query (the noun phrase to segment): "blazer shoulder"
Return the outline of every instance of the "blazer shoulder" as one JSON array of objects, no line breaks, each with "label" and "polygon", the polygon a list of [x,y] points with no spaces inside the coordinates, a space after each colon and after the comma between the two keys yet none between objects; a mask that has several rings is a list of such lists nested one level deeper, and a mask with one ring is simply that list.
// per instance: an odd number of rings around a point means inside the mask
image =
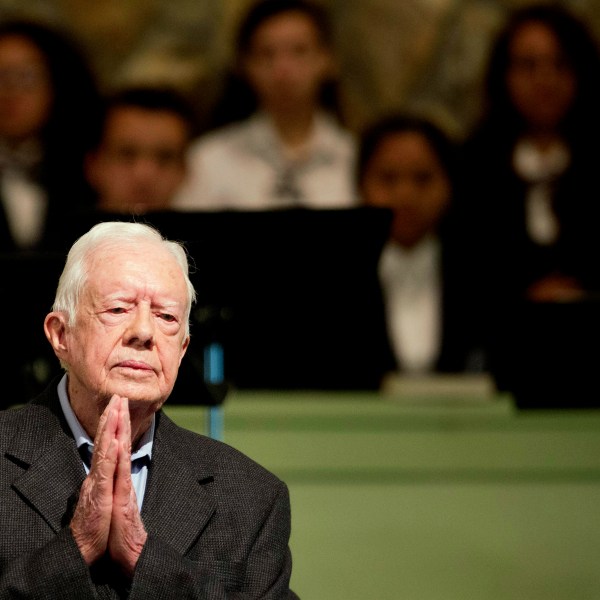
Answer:
[{"label": "blazer shoulder", "polygon": [[58,397],[57,388],[59,378],[57,377],[37,396],[25,404],[0,411],[0,446],[2,450],[31,445],[41,448],[47,442],[53,438],[61,429],[61,411]]},{"label": "blazer shoulder", "polygon": [[23,419],[26,409],[22,406],[17,408],[10,408],[0,411],[0,447],[3,451],[7,442],[12,436],[19,426]]},{"label": "blazer shoulder", "polygon": [[171,419],[161,412],[158,430],[162,440],[167,439],[172,449],[195,466],[197,470],[217,476],[225,475],[224,479],[238,482],[242,485],[257,485],[272,486],[279,488],[285,485],[276,475],[241,451],[221,441],[213,439],[175,424]]},{"label": "blazer shoulder", "polygon": [[45,441],[49,440],[60,426],[57,418],[48,406],[31,402],[24,405],[0,411],[0,450],[3,452],[11,448],[16,444],[20,446],[26,442],[35,440],[35,444],[41,447]]}]

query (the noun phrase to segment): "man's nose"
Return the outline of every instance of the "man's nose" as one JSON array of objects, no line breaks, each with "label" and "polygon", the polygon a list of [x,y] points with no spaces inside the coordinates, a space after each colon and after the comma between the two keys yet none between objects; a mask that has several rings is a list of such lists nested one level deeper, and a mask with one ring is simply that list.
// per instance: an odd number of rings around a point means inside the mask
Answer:
[{"label": "man's nose", "polygon": [[154,336],[154,324],[152,312],[149,307],[140,306],[133,313],[126,332],[126,343],[130,345],[137,345],[141,347],[152,347]]}]

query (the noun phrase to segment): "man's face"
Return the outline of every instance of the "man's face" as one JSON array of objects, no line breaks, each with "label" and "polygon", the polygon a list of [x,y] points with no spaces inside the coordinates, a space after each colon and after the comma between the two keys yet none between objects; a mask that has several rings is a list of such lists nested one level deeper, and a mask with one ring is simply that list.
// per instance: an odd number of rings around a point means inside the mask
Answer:
[{"label": "man's face", "polygon": [[87,410],[94,410],[94,404],[102,408],[114,393],[128,397],[132,411],[155,412],[167,398],[173,388],[180,363],[189,342],[186,333],[187,288],[181,269],[173,257],[164,249],[152,243],[137,243],[115,253],[101,248],[92,255],[87,283],[83,291],[74,327],[66,327],[64,335],[64,349],[56,354],[69,365],[69,391],[74,407],[88,406]]},{"label": "man's face", "polygon": [[140,213],[168,208],[185,175],[185,154],[188,141],[188,127],[181,117],[169,111],[151,110],[135,107],[119,107],[112,110],[106,121],[102,141],[98,149],[87,157],[86,168],[88,179],[98,195],[99,207],[112,212]]}]

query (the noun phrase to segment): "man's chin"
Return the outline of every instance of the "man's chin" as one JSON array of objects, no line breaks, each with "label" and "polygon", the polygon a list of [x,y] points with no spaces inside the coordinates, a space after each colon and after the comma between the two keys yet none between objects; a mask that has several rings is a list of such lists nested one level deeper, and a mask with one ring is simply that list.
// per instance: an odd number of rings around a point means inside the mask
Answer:
[{"label": "man's chin", "polygon": [[130,404],[134,403],[139,404],[153,404],[157,403],[162,404],[169,394],[164,391],[154,382],[145,381],[120,380],[114,382],[111,386],[111,394],[116,394],[128,398]]}]

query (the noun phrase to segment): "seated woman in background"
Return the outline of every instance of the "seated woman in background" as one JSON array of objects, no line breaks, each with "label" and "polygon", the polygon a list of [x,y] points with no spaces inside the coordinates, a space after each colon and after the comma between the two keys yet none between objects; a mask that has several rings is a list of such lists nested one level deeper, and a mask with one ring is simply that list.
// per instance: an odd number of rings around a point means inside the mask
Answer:
[{"label": "seated woman in background", "polygon": [[452,208],[457,163],[456,148],[441,129],[426,119],[400,114],[385,117],[375,122],[363,132],[358,157],[357,180],[362,199],[366,205],[385,208],[392,211],[390,238],[381,255],[379,270],[389,342],[397,369],[408,374],[478,371],[483,370],[483,360],[476,343],[474,294],[469,292],[473,279],[467,271],[467,262],[461,254],[460,234],[452,217]]},{"label": "seated woman in background", "polygon": [[225,87],[222,99],[217,104],[219,114],[215,116],[216,130],[200,137],[193,145],[189,154],[189,177],[175,203],[176,208],[191,210],[208,209],[267,209],[300,206],[312,208],[348,207],[356,203],[352,179],[355,145],[352,135],[337,121],[335,71],[330,26],[322,8],[305,0],[262,0],[252,6],[239,27],[236,46],[236,70]]},{"label": "seated woman in background", "polygon": [[50,213],[62,214],[91,200],[83,169],[84,156],[91,143],[98,121],[100,101],[95,79],[81,51],[67,34],[42,24],[26,21],[0,21],[0,249],[6,251],[35,249],[41,245]]},{"label": "seated woman in background", "polygon": [[485,279],[492,313],[505,304],[523,301],[561,301],[580,298],[586,291],[597,289],[599,272],[596,263],[599,235],[600,186],[598,176],[597,144],[600,137],[600,59],[596,41],[583,23],[564,8],[554,5],[536,5],[519,9],[512,14],[493,45],[485,78],[485,98],[483,115],[464,145],[463,197],[466,201],[463,212],[473,238],[473,259],[479,261],[481,274]]}]

